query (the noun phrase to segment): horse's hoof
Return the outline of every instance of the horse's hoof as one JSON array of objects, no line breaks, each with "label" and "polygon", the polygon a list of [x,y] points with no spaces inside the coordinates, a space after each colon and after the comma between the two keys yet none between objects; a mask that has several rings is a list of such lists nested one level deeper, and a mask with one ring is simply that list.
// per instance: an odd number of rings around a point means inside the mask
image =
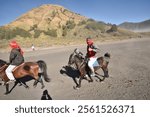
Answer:
[{"label": "horse's hoof", "polygon": [[97,82],[101,82],[103,80],[99,79],[94,80]]},{"label": "horse's hoof", "polygon": [[29,86],[25,86],[26,89],[29,89]]},{"label": "horse's hoof", "polygon": [[78,86],[73,86],[74,89],[77,90],[81,87]]},{"label": "horse's hoof", "polygon": [[35,89],[37,85],[33,85],[33,86]]},{"label": "horse's hoof", "polygon": [[92,80],[87,81],[90,83],[94,81]]},{"label": "horse's hoof", "polygon": [[108,78],[109,78],[109,75],[106,75],[103,77]]},{"label": "horse's hoof", "polygon": [[20,84],[19,82],[19,86],[22,86],[21,82]]},{"label": "horse's hoof", "polygon": [[6,95],[10,93],[11,92],[5,92],[4,95]]}]

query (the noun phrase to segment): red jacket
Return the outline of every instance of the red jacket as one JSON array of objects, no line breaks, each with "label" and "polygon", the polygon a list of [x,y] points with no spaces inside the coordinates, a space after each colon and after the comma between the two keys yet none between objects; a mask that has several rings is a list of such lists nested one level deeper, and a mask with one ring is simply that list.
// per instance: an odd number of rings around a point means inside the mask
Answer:
[{"label": "red jacket", "polygon": [[87,45],[87,56],[88,58],[95,57],[97,48],[92,44],[93,45]]}]

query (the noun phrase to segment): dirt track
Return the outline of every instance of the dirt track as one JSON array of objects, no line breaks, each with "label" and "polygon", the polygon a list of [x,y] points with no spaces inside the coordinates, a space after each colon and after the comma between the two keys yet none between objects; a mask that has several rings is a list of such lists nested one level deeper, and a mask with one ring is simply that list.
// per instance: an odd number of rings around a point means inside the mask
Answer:
[{"label": "dirt track", "polygon": [[[70,54],[76,47],[80,49],[81,51],[85,53],[86,45],[79,46],[70,46],[63,48],[63,47],[47,49],[43,50],[39,50],[32,52],[26,52],[24,56],[26,61],[32,61],[43,60],[47,63],[48,69],[48,73],[52,81],[49,83],[44,82],[46,87],[42,90],[40,84],[35,88],[33,88],[33,80],[26,83],[30,86],[30,89],[26,89],[22,86],[17,86],[13,89],[11,93],[5,96],[4,94],[5,90],[5,86],[0,86],[0,100],[40,100],[43,93],[43,91],[47,89],[49,94],[54,101],[58,99],[63,100],[82,100],[80,99],[99,100],[108,99],[121,100],[128,99],[126,100],[134,99],[132,100],[139,99],[137,100],[144,99],[150,99],[150,42],[150,38],[146,38],[148,39],[131,40],[119,42],[111,43],[100,44],[99,47],[102,51],[97,55],[102,55],[106,52],[110,52],[112,56],[109,66],[109,73],[111,77],[104,80],[104,82],[97,82],[95,78],[94,83],[89,83],[85,80],[83,80],[81,89],[77,90],[74,90],[73,87],[75,84],[72,78],[65,74],[60,73],[62,67],[66,65],[68,61],[68,58]],[[9,53],[0,53],[0,59],[8,60]],[[100,69],[99,73],[103,75],[103,73]],[[13,86],[13,84],[10,85]]]}]

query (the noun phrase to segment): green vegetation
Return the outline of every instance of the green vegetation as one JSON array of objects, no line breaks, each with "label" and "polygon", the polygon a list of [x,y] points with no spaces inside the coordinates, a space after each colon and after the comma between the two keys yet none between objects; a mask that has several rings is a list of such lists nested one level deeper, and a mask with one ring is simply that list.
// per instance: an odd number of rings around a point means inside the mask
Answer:
[{"label": "green vegetation", "polygon": [[67,27],[66,26],[62,26],[62,35],[64,38],[67,34]]},{"label": "green vegetation", "polygon": [[81,20],[78,24],[78,26],[80,26],[86,24],[86,21],[84,19],[82,22]]},{"label": "green vegetation", "polygon": [[50,29],[52,30],[48,29],[48,31],[44,31],[44,34],[54,37],[57,37],[57,30],[55,29]]},{"label": "green vegetation", "polygon": [[97,22],[92,19],[91,19],[87,20],[87,22],[85,28],[90,30],[91,29],[97,31],[95,30],[100,30],[102,32],[106,31],[105,30],[105,24],[101,23],[102,22]]},{"label": "green vegetation", "polygon": [[41,30],[34,30],[34,38],[38,38],[43,31]]},{"label": "green vegetation", "polygon": [[70,20],[66,22],[66,25],[67,29],[73,29],[76,25],[74,21],[72,20],[71,22]]},{"label": "green vegetation", "polygon": [[38,24],[33,24],[35,25],[31,26],[29,31],[36,30],[38,26],[36,25]]},{"label": "green vegetation", "polygon": [[17,36],[18,35],[25,38],[27,37],[31,37],[31,34],[27,31],[23,29],[16,27],[18,28],[11,29],[3,27],[0,27],[0,39],[7,39],[8,40],[13,38]]},{"label": "green vegetation", "polygon": [[72,20],[71,22],[70,20],[66,22],[66,25],[63,25],[62,28],[62,36],[65,37],[66,36],[68,31],[75,28],[76,25],[74,21]]},{"label": "green vegetation", "polygon": [[117,25],[113,24],[109,30],[107,31],[108,33],[111,32],[117,32],[118,30],[118,29]]}]

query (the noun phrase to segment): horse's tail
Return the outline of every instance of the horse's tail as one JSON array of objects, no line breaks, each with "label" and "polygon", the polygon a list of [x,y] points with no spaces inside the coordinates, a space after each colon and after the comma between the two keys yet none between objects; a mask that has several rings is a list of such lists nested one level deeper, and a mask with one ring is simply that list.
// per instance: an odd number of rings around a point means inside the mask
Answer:
[{"label": "horse's tail", "polygon": [[111,56],[110,53],[109,54],[108,52],[104,54],[104,61],[105,59],[108,63]]},{"label": "horse's tail", "polygon": [[44,80],[47,82],[50,82],[50,79],[47,74],[47,67],[46,63],[42,60],[41,60],[37,61],[37,62],[40,68],[39,73],[40,73],[44,76]]},{"label": "horse's tail", "polygon": [[104,54],[104,57],[106,57],[110,58],[110,52],[109,54],[108,52]]}]

